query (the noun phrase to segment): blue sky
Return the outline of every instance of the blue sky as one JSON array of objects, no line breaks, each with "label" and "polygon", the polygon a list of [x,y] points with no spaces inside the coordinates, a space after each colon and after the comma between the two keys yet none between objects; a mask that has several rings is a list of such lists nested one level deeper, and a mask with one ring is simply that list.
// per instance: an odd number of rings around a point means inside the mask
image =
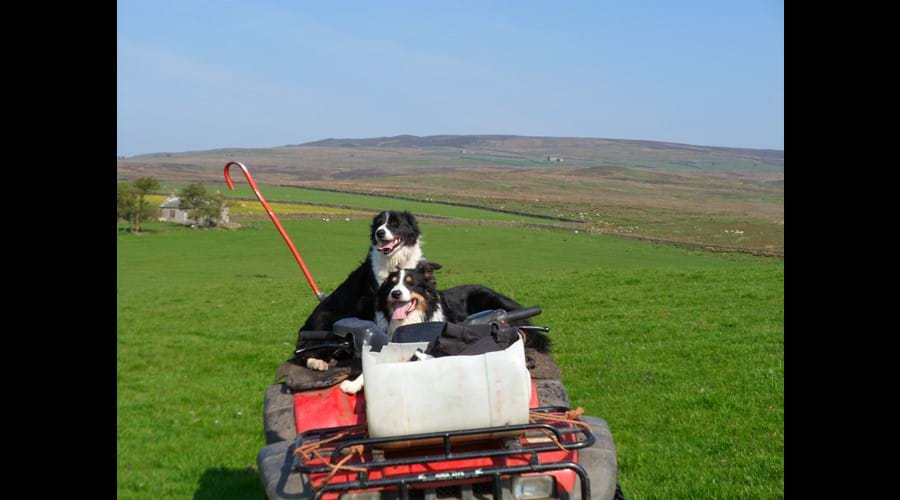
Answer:
[{"label": "blue sky", "polygon": [[503,1],[229,1],[119,1],[117,17],[117,154],[126,155],[233,147],[269,147],[335,137],[484,133],[659,140],[700,145],[784,149],[784,30],[782,1]]}]

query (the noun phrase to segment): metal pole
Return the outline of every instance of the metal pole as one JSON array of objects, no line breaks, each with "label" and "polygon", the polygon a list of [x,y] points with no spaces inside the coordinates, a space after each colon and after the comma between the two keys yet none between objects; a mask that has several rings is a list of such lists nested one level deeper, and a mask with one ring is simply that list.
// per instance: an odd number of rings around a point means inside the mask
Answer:
[{"label": "metal pole", "polygon": [[319,301],[324,300],[325,294],[320,291],[311,275],[302,258],[276,216],[271,209],[269,205],[260,192],[255,182],[246,167],[241,162],[233,161],[226,164],[224,168],[224,177],[229,189],[233,191],[234,185],[230,176],[230,167],[235,164],[242,170],[255,195],[263,206],[266,212],[275,225],[277,229],[293,254],[313,292]]}]

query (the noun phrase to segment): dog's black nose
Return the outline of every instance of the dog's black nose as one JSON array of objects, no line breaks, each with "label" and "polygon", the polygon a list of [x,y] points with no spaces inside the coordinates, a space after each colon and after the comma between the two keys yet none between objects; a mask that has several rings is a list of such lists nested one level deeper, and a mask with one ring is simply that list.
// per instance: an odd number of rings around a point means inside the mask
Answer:
[{"label": "dog's black nose", "polygon": [[376,231],[376,236],[379,238],[383,238],[385,234],[385,231],[382,229],[378,229],[380,230]]},{"label": "dog's black nose", "polygon": [[392,298],[397,299],[398,299],[401,297],[402,293],[400,290],[393,290],[391,293]]}]

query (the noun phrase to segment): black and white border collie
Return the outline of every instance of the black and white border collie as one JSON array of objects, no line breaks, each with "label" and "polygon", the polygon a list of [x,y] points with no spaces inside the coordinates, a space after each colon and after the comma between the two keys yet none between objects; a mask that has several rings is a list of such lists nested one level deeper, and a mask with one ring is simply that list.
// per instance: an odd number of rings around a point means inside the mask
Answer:
[{"label": "black and white border collie", "polygon": [[[376,298],[375,323],[391,336],[397,328],[407,325],[426,322],[441,322],[462,323],[468,315],[487,310],[503,309],[509,311],[521,309],[522,305],[500,293],[482,285],[462,285],[442,291],[437,290],[434,272],[442,268],[440,263],[421,261],[413,268],[403,268],[390,273],[379,289]],[[550,347],[550,338],[540,332],[529,332],[526,338],[526,346],[541,352],[548,352]],[[344,393],[355,394],[364,386],[364,379],[361,375],[355,379],[342,381],[340,388]],[[526,320],[511,323],[518,325],[529,324]]]},{"label": "black and white border collie", "polygon": [[[380,287],[376,297],[375,322],[390,335],[401,326],[423,322],[444,321],[452,323],[462,323],[469,315],[483,311],[500,309],[511,311],[523,308],[521,304],[502,294],[488,287],[480,285],[463,285],[440,291],[438,290],[434,273],[443,267],[439,264],[422,260],[413,268],[402,269],[392,272]],[[528,334],[526,346],[545,352],[550,350],[550,338],[538,332]],[[528,320],[512,321],[513,325],[528,325]]]},{"label": "black and white border collie", "polygon": [[[423,257],[420,238],[421,234],[415,217],[407,211],[383,211],[373,218],[370,229],[371,246],[364,262],[348,276],[346,280],[321,302],[315,308],[298,332],[297,349],[302,346],[300,331],[324,331],[331,330],[335,322],[343,318],[354,317],[365,320],[375,320],[375,297],[380,286],[388,277],[391,271],[400,268],[414,268]],[[294,360],[312,369],[325,370],[329,367],[323,359],[307,358]]]},{"label": "black and white border collie", "polygon": [[441,297],[436,287],[434,272],[443,266],[437,263],[421,261],[413,268],[403,268],[392,272],[382,284],[376,296],[375,309],[375,323],[391,337],[399,326],[427,322],[439,322],[446,321]]}]

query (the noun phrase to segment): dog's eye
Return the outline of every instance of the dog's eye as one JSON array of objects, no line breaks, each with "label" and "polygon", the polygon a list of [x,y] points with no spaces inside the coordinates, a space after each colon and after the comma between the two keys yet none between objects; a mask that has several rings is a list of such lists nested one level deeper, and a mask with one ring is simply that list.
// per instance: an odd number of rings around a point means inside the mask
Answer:
[{"label": "dog's eye", "polygon": [[398,280],[398,276],[393,276],[391,279],[393,283],[396,283]]},{"label": "dog's eye", "polygon": [[407,282],[405,283],[409,283],[411,284],[413,280],[412,277],[408,277],[410,276],[406,277],[405,281]]}]

